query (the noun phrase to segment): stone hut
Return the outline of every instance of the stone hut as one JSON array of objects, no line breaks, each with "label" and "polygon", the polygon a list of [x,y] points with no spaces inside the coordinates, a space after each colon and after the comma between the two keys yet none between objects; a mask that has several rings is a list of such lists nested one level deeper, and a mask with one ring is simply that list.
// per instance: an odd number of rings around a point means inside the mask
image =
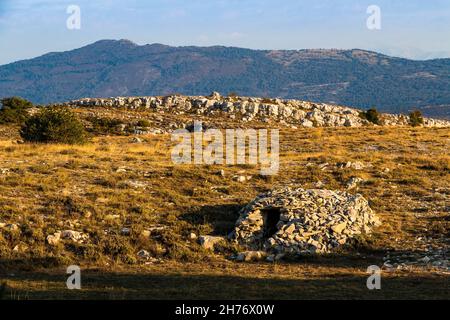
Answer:
[{"label": "stone hut", "polygon": [[373,227],[379,225],[380,221],[370,208],[366,199],[359,194],[353,195],[346,192],[317,189],[306,190],[299,188],[284,187],[260,195],[241,210],[240,215],[232,235],[237,242],[251,250],[262,250],[278,254],[308,254],[329,252],[335,248],[346,243],[351,238],[356,235],[370,233]]}]

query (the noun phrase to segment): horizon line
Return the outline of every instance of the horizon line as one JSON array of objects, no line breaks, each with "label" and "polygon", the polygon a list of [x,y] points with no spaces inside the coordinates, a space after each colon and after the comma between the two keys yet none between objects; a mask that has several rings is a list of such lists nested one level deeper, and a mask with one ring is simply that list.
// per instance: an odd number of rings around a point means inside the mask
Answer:
[{"label": "horizon line", "polygon": [[174,48],[190,48],[188,47],[197,48],[233,48],[246,50],[261,51],[306,51],[310,50],[343,51],[354,51],[356,50],[374,53],[392,58],[421,62],[419,61],[429,61],[450,59],[450,56],[446,57],[423,59],[417,59],[388,54],[381,51],[377,51],[374,49],[350,48],[312,48],[290,49],[269,49],[244,47],[224,45],[218,44],[201,46],[203,45],[172,45],[160,43],[149,43],[141,44],[129,39],[122,38],[120,39],[100,39],[93,42],[90,42],[84,45],[66,50],[56,51],[49,51],[33,57],[16,60],[2,64],[0,66],[1,67],[20,62],[32,60],[50,54],[64,53],[84,48],[100,42],[108,41],[113,42],[126,42],[139,47],[159,45]]}]

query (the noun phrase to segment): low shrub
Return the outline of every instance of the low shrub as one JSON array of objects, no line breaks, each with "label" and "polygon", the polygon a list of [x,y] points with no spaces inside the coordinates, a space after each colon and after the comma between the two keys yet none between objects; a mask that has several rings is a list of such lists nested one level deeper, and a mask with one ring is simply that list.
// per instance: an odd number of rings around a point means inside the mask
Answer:
[{"label": "low shrub", "polygon": [[90,117],[86,120],[91,123],[92,127],[91,131],[96,134],[119,134],[123,133],[123,130],[119,127],[123,124],[125,128],[125,126],[123,121],[119,119],[106,118],[96,117]]},{"label": "low shrub", "polygon": [[139,127],[147,128],[151,127],[151,123],[147,120],[145,119],[141,119],[135,124]]},{"label": "low shrub", "polygon": [[424,121],[422,114],[419,110],[418,110],[411,112],[409,115],[409,122],[411,126],[415,127],[423,125]]},{"label": "low shrub", "polygon": [[382,124],[381,117],[380,113],[378,112],[376,108],[371,108],[364,112],[362,112],[359,114],[361,118],[362,118],[370,122],[375,124],[380,125]]},{"label": "low shrub", "polygon": [[19,97],[11,97],[9,98],[5,98],[0,101],[1,105],[0,114],[0,124],[20,124],[24,122],[28,116],[28,111],[26,111],[34,105],[29,101]]},{"label": "low shrub", "polygon": [[47,107],[49,108],[44,108],[34,115],[28,118],[24,123],[20,131],[21,136],[26,142],[47,143],[81,144],[86,142],[86,133],[83,125],[76,116],[70,109],[63,107]]}]

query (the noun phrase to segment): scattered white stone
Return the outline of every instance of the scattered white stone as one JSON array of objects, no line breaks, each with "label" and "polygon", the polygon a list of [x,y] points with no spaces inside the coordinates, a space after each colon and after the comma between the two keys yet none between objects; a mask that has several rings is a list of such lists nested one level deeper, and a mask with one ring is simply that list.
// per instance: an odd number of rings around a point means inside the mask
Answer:
[{"label": "scattered white stone", "polygon": [[92,212],[90,211],[85,211],[87,212],[83,212],[85,213],[83,214],[85,218],[89,219],[92,215]]},{"label": "scattered white stone", "polygon": [[199,238],[199,242],[202,247],[208,250],[214,250],[215,245],[219,243],[224,241],[224,238],[222,237],[206,235],[204,236],[200,236]]},{"label": "scattered white stone", "polygon": [[62,238],[60,239],[71,240],[78,243],[82,243],[89,239],[89,235],[78,231],[70,230],[64,230],[66,231],[62,231],[60,237]]},{"label": "scattered white stone", "polygon": [[131,228],[125,227],[124,226],[121,230],[121,235],[128,236],[131,234]]},{"label": "scattered white stone", "polygon": [[238,254],[236,258],[237,261],[243,261],[247,262],[254,261],[260,261],[266,258],[267,257],[267,253],[263,251],[246,251]]},{"label": "scattered white stone", "polygon": [[137,254],[137,255],[140,259],[144,259],[147,260],[151,258],[151,255],[148,251],[144,250],[140,250]]},{"label": "scattered white stone", "polygon": [[142,143],[143,141],[141,138],[137,137],[133,137],[130,142],[133,143]]},{"label": "scattered white stone", "polygon": [[394,269],[394,265],[389,263],[386,261],[383,265],[382,269],[384,269],[388,271],[393,271]]},{"label": "scattered white stone", "polygon": [[128,180],[124,182],[128,187],[136,189],[143,189],[147,188],[148,184],[145,182],[133,180]]},{"label": "scattered white stone", "polygon": [[141,236],[145,238],[149,238],[151,234],[151,231],[149,230],[144,230],[141,232]]},{"label": "scattered white stone", "polygon": [[323,163],[319,165],[318,164],[318,168],[322,170],[322,171],[326,169],[329,165],[329,163]]},{"label": "scattered white stone", "polygon": [[19,226],[17,224],[13,223],[9,224],[4,224],[4,226],[2,228],[11,232],[16,232],[20,230]]},{"label": "scattered white stone", "polygon": [[314,185],[314,187],[318,189],[323,188],[325,184],[321,181],[317,181]]},{"label": "scattered white stone", "polygon": [[344,168],[348,168],[356,170],[361,170],[367,167],[369,167],[368,166],[359,161],[353,162],[349,161],[345,163],[339,163],[338,162],[337,167],[342,169]]},{"label": "scattered white stone", "polygon": [[192,240],[196,240],[197,239],[197,235],[194,233],[190,233],[189,235],[189,239]]},{"label": "scattered white stone", "polygon": [[234,176],[233,179],[238,182],[242,183],[248,181],[252,179],[252,176],[238,175],[239,176]]},{"label": "scattered white stone", "polygon": [[359,184],[364,181],[364,179],[357,177],[353,177],[349,179],[346,184],[347,189],[353,189],[357,187],[358,185]]},{"label": "scattered white stone", "polygon": [[347,225],[347,223],[345,222],[338,224],[331,227],[332,231],[336,233],[341,234],[346,227]]},{"label": "scattered white stone", "polygon": [[52,235],[48,235],[46,239],[48,244],[52,246],[56,246],[60,242],[61,236],[61,232],[57,232]]}]

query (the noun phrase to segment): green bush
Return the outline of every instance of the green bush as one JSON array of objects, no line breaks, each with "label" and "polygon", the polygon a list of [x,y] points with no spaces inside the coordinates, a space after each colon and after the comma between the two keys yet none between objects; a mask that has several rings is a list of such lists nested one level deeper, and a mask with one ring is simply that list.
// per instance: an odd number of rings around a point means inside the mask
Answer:
[{"label": "green bush", "polygon": [[410,125],[414,127],[418,126],[423,125],[424,121],[422,114],[419,110],[418,110],[411,112],[409,115],[409,119]]},{"label": "green bush", "polygon": [[27,109],[33,107],[33,104],[29,101],[19,97],[12,97],[6,98],[0,100],[2,106],[0,110],[0,124],[8,124],[10,123],[15,124],[19,124],[23,123],[26,119],[28,115]]},{"label": "green bush", "polygon": [[48,107],[41,110],[36,114],[28,118],[23,125],[20,131],[20,135],[24,140],[29,142],[50,143],[83,144],[86,140],[86,133],[84,127],[73,112],[67,108],[63,107]]},{"label": "green bush", "polygon": [[145,119],[141,119],[137,122],[137,126],[140,127],[146,128],[151,127],[151,123],[147,120]]},{"label": "green bush", "polygon": [[377,108],[371,108],[364,112],[362,112],[360,113],[360,117],[367,120],[368,121],[378,125],[380,125],[382,124],[380,114],[376,109]]},{"label": "green bush", "polygon": [[121,129],[120,128],[121,125],[125,125],[123,121],[119,119],[106,118],[96,117],[90,117],[86,119],[92,124],[92,129],[91,131],[96,134],[118,134],[123,133]]}]

